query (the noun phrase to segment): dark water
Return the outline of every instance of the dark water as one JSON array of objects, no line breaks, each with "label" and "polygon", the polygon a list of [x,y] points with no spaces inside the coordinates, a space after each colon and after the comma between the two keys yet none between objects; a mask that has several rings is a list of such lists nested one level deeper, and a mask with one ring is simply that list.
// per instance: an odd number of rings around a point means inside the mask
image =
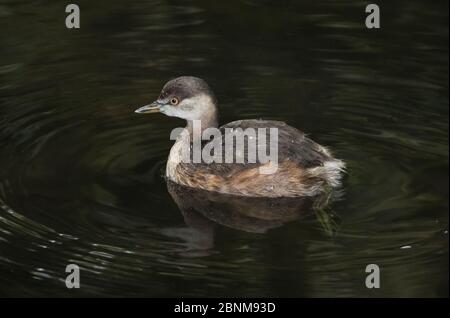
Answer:
[{"label": "dark water", "polygon": [[[77,1],[81,9],[81,30],[65,29],[65,1],[0,1],[0,296],[167,296],[426,297],[448,296],[448,153],[448,1],[381,1],[381,30],[365,29],[365,1],[245,1],[241,3],[202,1]],[[246,217],[217,212],[206,216],[182,213],[169,193],[162,172],[172,143],[168,134],[183,121],[162,116],[135,115],[132,110],[154,99],[165,81],[177,75],[193,75],[206,78],[219,98],[222,123],[243,118],[264,118],[282,120],[308,133],[314,140],[330,147],[349,167],[340,199],[332,202],[324,215],[314,211],[297,218],[289,214],[284,220],[272,219],[278,210],[285,211],[283,202],[275,206],[261,224],[245,205],[233,211]],[[68,291],[65,286],[65,266],[71,262],[81,266],[81,289]],[[372,262],[381,267],[381,289],[370,290],[365,287],[365,267]]]}]

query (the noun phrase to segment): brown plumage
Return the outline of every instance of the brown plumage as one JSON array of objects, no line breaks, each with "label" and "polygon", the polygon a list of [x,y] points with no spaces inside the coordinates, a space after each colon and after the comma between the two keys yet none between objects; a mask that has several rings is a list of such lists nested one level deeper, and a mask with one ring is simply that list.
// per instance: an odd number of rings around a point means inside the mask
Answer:
[{"label": "brown plumage", "polygon": [[[178,163],[176,170],[178,183],[188,186],[217,192],[255,197],[279,197],[312,196],[318,194],[326,185],[337,186],[337,181],[334,176],[330,176],[330,172],[324,164],[326,162],[332,163],[338,166],[342,165],[341,161],[334,159],[326,149],[305,136],[302,132],[280,121],[255,120],[240,120],[225,125],[221,127],[222,132],[226,128],[278,128],[278,170],[273,174],[261,174],[259,169],[262,163],[189,163]],[[222,149],[225,149],[225,141],[223,136],[222,141]],[[245,148],[245,158],[248,157],[248,148]],[[267,148],[270,140],[266,140]]]},{"label": "brown plumage", "polygon": [[[287,197],[314,196],[319,194],[329,187],[338,187],[345,165],[341,160],[335,159],[327,149],[308,138],[303,133],[281,121],[259,120],[241,120],[232,122],[220,127],[222,134],[221,140],[223,155],[225,154],[225,129],[241,129],[276,128],[278,132],[278,168],[274,174],[260,174],[260,166],[271,164],[258,161],[254,163],[247,162],[249,147],[244,148],[244,163],[230,163],[182,162],[180,158],[181,148],[192,144],[193,128],[193,120],[201,120],[202,130],[212,127],[217,127],[217,121],[218,115],[215,97],[208,85],[203,80],[193,77],[180,77],[167,83],[164,87],[159,99],[150,106],[144,106],[136,111],[140,113],[158,111],[167,115],[186,119],[188,123],[186,131],[179,136],[171,150],[167,164],[166,175],[168,179],[182,185],[205,190],[235,195],[254,197]],[[269,138],[266,138],[266,149],[269,149]],[[209,146],[207,141],[202,143],[202,147]],[[248,135],[244,140],[247,146]],[[260,138],[257,134],[257,146]]]}]

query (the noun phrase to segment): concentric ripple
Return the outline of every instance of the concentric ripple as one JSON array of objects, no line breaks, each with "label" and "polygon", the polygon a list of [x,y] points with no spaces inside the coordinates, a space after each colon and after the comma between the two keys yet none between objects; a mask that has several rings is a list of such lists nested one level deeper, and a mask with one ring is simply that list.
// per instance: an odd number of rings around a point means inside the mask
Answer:
[{"label": "concentric ripple", "polygon": [[[362,26],[364,9],[359,2],[339,1],[313,3],[250,1],[240,4],[197,1],[191,6],[180,2],[148,1],[124,5],[121,1],[78,2],[84,13],[80,32],[68,32],[63,26],[60,5],[10,1],[0,5],[0,32],[3,44],[0,53],[0,296],[186,296],[425,297],[448,296],[448,2],[396,1],[382,6],[386,13],[380,31],[370,32]],[[340,198],[323,211],[260,228],[258,222],[249,227],[251,211],[239,211],[248,218],[196,213],[179,207],[169,193],[162,173],[172,142],[169,138],[171,130],[184,124],[180,119],[135,114],[133,110],[157,97],[165,80],[184,73],[205,77],[219,97],[222,123],[243,118],[266,118],[282,120],[308,133],[311,138],[327,146],[349,166]],[[383,268],[382,289],[369,291],[364,285],[366,265],[374,263]],[[66,265],[73,263],[81,267],[81,289],[71,291],[65,287]]]}]

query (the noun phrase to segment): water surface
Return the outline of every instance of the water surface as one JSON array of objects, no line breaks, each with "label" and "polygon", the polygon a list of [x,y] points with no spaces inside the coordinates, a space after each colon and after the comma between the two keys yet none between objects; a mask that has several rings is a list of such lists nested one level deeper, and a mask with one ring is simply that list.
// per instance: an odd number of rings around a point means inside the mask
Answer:
[{"label": "water surface", "polygon": [[[213,296],[344,297],[448,297],[448,95],[448,1],[399,1],[379,2],[382,17],[380,30],[367,30],[364,25],[366,1],[245,1],[241,2],[183,1],[76,1],[81,9],[81,30],[67,30],[64,24],[66,3],[58,1],[0,1],[0,296]],[[349,165],[342,192],[323,214],[312,212],[271,222],[259,223],[222,214],[186,216],[171,196],[162,175],[170,147],[169,132],[184,123],[177,118],[135,115],[132,110],[156,98],[164,82],[178,75],[194,75],[207,79],[219,99],[222,123],[245,118],[279,119],[308,133],[315,141],[328,146]],[[81,289],[68,291],[65,286],[65,266],[71,262],[81,266]],[[381,289],[370,290],[365,287],[365,266],[372,263],[381,266]]]}]

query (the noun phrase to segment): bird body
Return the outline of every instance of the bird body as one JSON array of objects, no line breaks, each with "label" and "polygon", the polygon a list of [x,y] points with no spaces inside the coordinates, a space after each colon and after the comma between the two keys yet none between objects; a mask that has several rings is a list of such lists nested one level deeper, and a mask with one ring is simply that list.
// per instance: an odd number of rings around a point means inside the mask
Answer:
[{"label": "bird body", "polygon": [[[299,130],[280,121],[250,119],[234,121],[219,128],[216,98],[207,84],[203,80],[193,77],[180,77],[166,83],[158,100],[150,105],[138,108],[137,113],[159,112],[187,120],[187,127],[178,136],[170,152],[166,168],[166,177],[171,181],[184,186],[233,195],[252,197],[297,197],[318,195],[330,188],[338,187],[345,167],[344,162],[333,157],[329,150],[307,137]],[[201,158],[201,161],[186,160],[186,149],[193,150],[196,143],[203,150],[210,149],[219,150],[218,160],[212,162]],[[260,131],[267,132],[276,131],[276,161],[264,161],[259,157],[252,161],[252,152],[259,154],[275,149],[272,136],[260,135]],[[208,129],[217,128],[219,135],[211,140],[199,140],[199,136],[195,134],[195,121],[201,122],[200,132],[204,132]],[[247,132],[243,137],[244,147],[239,151],[237,143],[228,144],[227,133],[236,131]],[[232,162],[226,162],[222,159],[234,151]],[[262,173],[262,168],[265,168],[272,173]],[[259,132],[252,135],[249,131]],[[191,153],[188,159],[192,159]]]}]

